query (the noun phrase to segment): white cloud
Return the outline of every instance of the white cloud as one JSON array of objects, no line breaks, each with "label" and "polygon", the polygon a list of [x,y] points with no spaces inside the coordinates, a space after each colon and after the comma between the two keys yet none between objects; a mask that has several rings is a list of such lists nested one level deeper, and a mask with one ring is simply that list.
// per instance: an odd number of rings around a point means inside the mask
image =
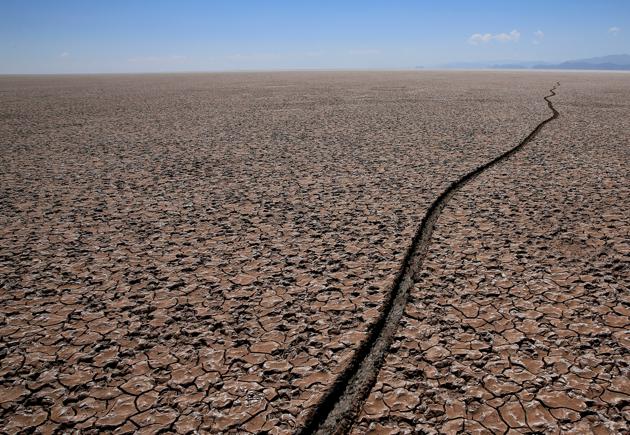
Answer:
[{"label": "white cloud", "polygon": [[621,28],[615,26],[608,28],[608,32],[614,35],[618,34],[621,30]]},{"label": "white cloud", "polygon": [[537,45],[538,44],[542,43],[543,40],[545,35],[544,36],[544,32],[540,30],[536,30],[538,31],[534,32],[534,38],[533,43]]},{"label": "white cloud", "polygon": [[494,36],[494,39],[501,41],[518,41],[520,38],[520,34],[521,33],[516,30],[512,30],[509,34],[503,33],[498,34]]},{"label": "white cloud", "polygon": [[61,59],[62,58],[66,58],[70,56],[70,53],[65,51],[60,54]]},{"label": "white cloud", "polygon": [[509,33],[502,33],[494,34],[488,33],[482,34],[478,33],[474,34],[469,37],[468,42],[473,45],[477,45],[480,43],[487,43],[493,40],[504,42],[515,42],[519,41],[520,37],[520,32],[517,30],[513,30]]},{"label": "white cloud", "polygon": [[468,41],[472,44],[476,45],[481,42],[486,42],[490,41],[493,37],[493,35],[489,33],[483,34],[476,33],[478,34],[472,34]]}]

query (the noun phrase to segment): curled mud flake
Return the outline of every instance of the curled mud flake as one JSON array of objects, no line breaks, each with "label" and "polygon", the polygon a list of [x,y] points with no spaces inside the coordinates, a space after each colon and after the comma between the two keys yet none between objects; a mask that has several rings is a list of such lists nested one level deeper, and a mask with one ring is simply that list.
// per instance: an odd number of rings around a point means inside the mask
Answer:
[{"label": "curled mud flake", "polygon": [[153,380],[145,376],[137,376],[130,379],[119,387],[120,389],[129,394],[136,396],[138,396],[147,391],[151,390],[154,386]]},{"label": "curled mud flake", "polygon": [[390,409],[384,400],[382,392],[377,392],[369,397],[366,401],[363,406],[363,412],[378,419],[380,417],[387,415]]},{"label": "curled mud flake", "polygon": [[549,408],[566,408],[575,411],[584,411],[587,407],[585,400],[571,396],[565,391],[555,391],[547,389],[546,390],[537,392],[536,398]]},{"label": "curled mud flake", "polygon": [[262,342],[256,343],[250,346],[250,351],[256,353],[261,353],[270,354],[279,348],[280,348],[280,344],[276,342],[272,341],[268,341],[266,342]]},{"label": "curled mud flake", "polygon": [[158,408],[156,409],[152,409],[138,414],[132,417],[132,421],[140,427],[150,427],[151,429],[168,428],[176,419],[178,415],[177,411],[170,408]]},{"label": "curled mud flake", "polygon": [[526,414],[524,408],[518,400],[510,400],[500,407],[499,411],[503,420],[512,428],[522,428],[527,427]]},{"label": "curled mud flake", "polygon": [[3,429],[9,433],[26,431],[31,430],[39,426],[47,420],[48,414],[43,408],[39,407],[37,408],[33,408],[26,410],[17,411]]},{"label": "curled mud flake", "polygon": [[251,284],[255,282],[257,278],[254,276],[246,274],[241,274],[236,277],[232,278],[231,281],[236,284],[243,286],[246,286]]},{"label": "curled mud flake", "polygon": [[0,404],[4,404],[16,401],[30,392],[23,386],[21,385],[16,385],[14,386],[10,386],[0,387]]},{"label": "curled mud flake", "polygon": [[418,405],[420,398],[418,395],[408,391],[403,388],[398,388],[383,394],[383,401],[390,411],[396,412],[397,411],[411,411]]},{"label": "curled mud flake", "polygon": [[135,405],[135,397],[126,395],[124,396],[120,396],[112,400],[107,409],[104,415],[96,420],[95,424],[97,427],[108,428],[118,427],[125,423],[127,419],[136,414],[138,411]]}]

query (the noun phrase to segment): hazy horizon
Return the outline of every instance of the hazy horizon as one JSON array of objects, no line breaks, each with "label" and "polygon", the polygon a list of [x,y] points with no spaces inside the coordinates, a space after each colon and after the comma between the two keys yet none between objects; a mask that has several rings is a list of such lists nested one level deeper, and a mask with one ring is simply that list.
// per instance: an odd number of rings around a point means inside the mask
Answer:
[{"label": "hazy horizon", "polygon": [[458,1],[437,5],[427,2],[396,1],[392,2],[346,2],[342,5],[327,1],[307,5],[275,0],[264,5],[246,1],[226,3],[193,0],[185,2],[140,0],[133,2],[115,1],[98,3],[63,0],[58,2],[9,0],[4,2],[0,16],[0,74],[127,73],[252,71],[287,70],[340,70],[438,68],[450,63],[478,63],[535,61],[552,62],[630,52],[630,2],[612,1],[599,3],[558,1],[551,4],[536,0],[520,5],[492,1],[481,4]]}]

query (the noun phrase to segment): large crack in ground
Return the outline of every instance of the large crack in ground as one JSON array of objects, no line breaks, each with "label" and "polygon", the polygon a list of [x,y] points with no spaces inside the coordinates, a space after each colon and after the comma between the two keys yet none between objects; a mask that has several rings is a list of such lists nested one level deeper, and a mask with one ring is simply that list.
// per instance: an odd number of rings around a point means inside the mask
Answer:
[{"label": "large crack in ground", "polygon": [[408,300],[409,291],[417,281],[417,274],[427,253],[436,221],[451,197],[465,185],[488,169],[507,159],[533,140],[547,123],[559,117],[559,113],[554,107],[550,98],[556,95],[555,91],[560,84],[559,82],[550,89],[550,94],[543,97],[553,114],[538,124],[521,142],[506,152],[466,174],[455,181],[432,203],[424,217],[415,235],[404,259],[399,272],[386,301],[382,314],[372,329],[368,338],[357,352],[353,361],[337,380],[329,392],[311,415],[306,424],[298,433],[302,435],[314,434],[339,434],[347,432],[351,426],[357,413],[373,386],[383,362],[387,350],[391,344]]}]

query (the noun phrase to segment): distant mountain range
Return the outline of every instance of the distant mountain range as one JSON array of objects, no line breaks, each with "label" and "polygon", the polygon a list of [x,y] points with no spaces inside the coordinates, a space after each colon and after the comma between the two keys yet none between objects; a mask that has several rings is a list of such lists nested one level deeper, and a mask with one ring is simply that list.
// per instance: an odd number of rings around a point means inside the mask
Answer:
[{"label": "distant mountain range", "polygon": [[617,55],[613,55],[583,59],[565,61],[559,64],[541,64],[535,65],[531,68],[538,69],[561,69],[584,70],[630,70],[630,55],[624,54]]},{"label": "distant mountain range", "polygon": [[555,69],[578,70],[630,70],[630,55],[626,54],[619,54],[600,57],[596,57],[584,59],[570,60],[556,64],[548,62],[538,61],[512,61],[508,60],[489,62],[459,62],[440,65],[441,68],[456,69]]}]

